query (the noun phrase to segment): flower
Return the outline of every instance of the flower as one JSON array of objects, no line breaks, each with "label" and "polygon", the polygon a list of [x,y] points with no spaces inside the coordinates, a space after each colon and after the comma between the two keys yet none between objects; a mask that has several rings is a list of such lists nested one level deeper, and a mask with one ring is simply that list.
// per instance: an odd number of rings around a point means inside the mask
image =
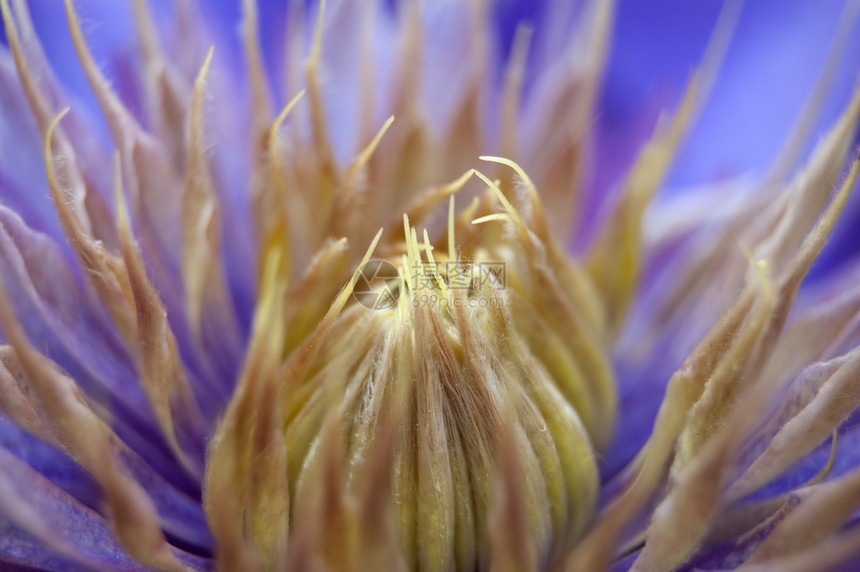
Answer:
[{"label": "flower", "polygon": [[[505,58],[489,21],[505,9],[485,2],[288,4],[286,33],[266,38],[254,0],[242,2],[241,56],[208,46],[225,33],[195,2],[181,2],[167,15],[138,0],[132,3],[137,45],[114,54],[110,83],[90,52],[92,37],[70,0],[65,5],[68,29],[95,107],[66,68],[50,66],[24,0],[0,0],[8,45],[0,61],[4,155],[17,161],[0,165],[0,316],[6,345],[0,347],[0,514],[4,514],[0,559],[14,569],[468,569],[671,570],[685,567],[836,566],[856,558],[859,467],[853,435],[858,399],[857,270],[823,272],[815,286],[800,288],[850,198],[860,164],[852,144],[860,112],[857,89],[806,161],[796,165],[833,74],[825,72],[784,151],[765,174],[719,180],[702,189],[654,198],[715,80],[739,6],[727,4],[699,69],[613,193],[586,185],[608,181],[607,162],[592,152],[592,130],[614,15],[610,2],[546,3],[540,27],[517,26]],[[842,20],[826,70],[835,69],[853,25],[850,13]]]}]

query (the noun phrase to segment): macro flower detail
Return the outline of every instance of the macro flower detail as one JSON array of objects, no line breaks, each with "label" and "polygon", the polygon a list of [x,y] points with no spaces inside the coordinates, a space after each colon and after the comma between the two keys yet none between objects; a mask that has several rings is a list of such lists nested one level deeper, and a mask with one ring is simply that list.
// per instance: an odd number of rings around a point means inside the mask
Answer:
[{"label": "macro flower detail", "polygon": [[[806,160],[798,161],[850,33],[854,14],[846,10],[818,85],[780,156],[768,173],[654,201],[714,82],[740,13],[738,3],[726,4],[699,69],[613,192],[586,184],[601,166],[591,140],[616,7],[609,1],[545,2],[541,26],[518,25],[506,54],[492,20],[502,7],[486,2],[289,2],[274,57],[255,0],[242,0],[238,54],[196,2],[129,2],[135,45],[104,70],[91,51],[92,31],[71,0],[64,1],[68,32],[95,107],[77,96],[42,44],[26,0],[0,0],[7,45],[0,52],[0,327],[0,563],[11,570],[537,570],[824,569],[857,563],[858,458],[855,432],[860,366],[856,264],[809,287],[804,282],[849,202],[860,168],[855,140],[860,112],[860,88]],[[645,391],[663,397],[657,406],[638,402]]]}]

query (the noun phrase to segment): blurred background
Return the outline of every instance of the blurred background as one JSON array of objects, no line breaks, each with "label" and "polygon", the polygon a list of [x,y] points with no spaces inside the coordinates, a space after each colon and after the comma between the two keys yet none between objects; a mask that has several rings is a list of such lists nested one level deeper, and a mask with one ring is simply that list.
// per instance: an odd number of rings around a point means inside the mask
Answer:
[{"label": "blurred background", "polygon": [[[860,27],[856,20],[858,4],[856,0],[747,0],[714,88],[675,161],[662,193],[669,193],[748,172],[762,172],[775,157],[817,82],[841,21],[853,10],[855,17],[832,87],[807,146],[805,155],[842,110],[860,74]],[[594,193],[602,193],[619,182],[644,140],[652,133],[659,111],[674,109],[690,72],[700,61],[723,4],[723,0],[618,0],[610,54],[596,119],[594,138],[599,164],[589,185]],[[135,41],[130,2],[111,0],[80,0],[76,2],[95,56],[122,93],[124,78],[111,73],[134,57]],[[64,11],[57,0],[29,0],[29,5],[46,50],[63,82],[82,100],[93,100],[69,40]],[[530,22],[539,36],[565,0],[490,0],[502,55],[506,54],[519,22]],[[201,3],[203,15],[214,32],[219,58],[235,69],[241,68],[242,54],[238,40],[241,0],[214,0]],[[828,248],[814,269],[812,278],[860,250],[860,200],[854,199]],[[278,69],[287,11],[285,0],[260,0],[261,41],[271,69]],[[170,20],[170,0],[152,0],[157,19]],[[399,0],[380,0],[394,7]]]}]

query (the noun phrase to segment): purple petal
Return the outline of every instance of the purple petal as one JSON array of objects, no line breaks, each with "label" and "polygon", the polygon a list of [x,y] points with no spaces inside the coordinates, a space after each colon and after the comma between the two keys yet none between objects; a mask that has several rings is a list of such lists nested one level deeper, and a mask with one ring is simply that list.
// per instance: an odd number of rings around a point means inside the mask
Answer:
[{"label": "purple petal", "polygon": [[97,484],[87,472],[64,453],[21,429],[4,415],[0,414],[0,447],[27,464],[58,488],[64,491],[86,507],[96,510],[102,500],[102,494]]},{"label": "purple petal", "polygon": [[[65,11],[62,6],[51,2],[30,2],[29,5],[37,34],[60,82],[67,88],[75,101],[89,108],[94,122],[93,126],[104,142],[108,143],[110,139],[105,121],[98,111],[98,107],[84,75],[71,41]],[[108,0],[88,0],[84,2],[75,2],[96,61],[105,67],[109,75],[121,60],[137,49],[130,4]]]},{"label": "purple petal", "polygon": [[0,206],[0,274],[29,338],[72,376],[92,400],[113,416],[108,422],[120,436],[150,464],[182,490],[193,491],[199,486],[188,480],[179,468],[159,430],[146,397],[137,382],[137,374],[130,357],[119,341],[102,308],[73,276],[52,240],[27,228],[17,215]]},{"label": "purple petal", "polygon": [[[146,568],[134,562],[119,545],[103,518],[62,491],[6,450],[0,449],[0,511],[3,515],[0,538],[0,559],[45,570],[85,569],[108,570],[146,570]],[[50,520],[45,519],[42,515],[49,515]],[[75,563],[71,566],[67,559]]]},{"label": "purple petal", "polygon": [[[0,107],[4,110],[0,120],[0,204],[10,208],[29,221],[33,228],[59,239],[63,237],[58,218],[48,195],[43,156],[38,151],[41,146],[38,130],[20,86],[11,57],[5,49],[0,49]],[[71,257],[70,249],[66,249],[66,257]],[[44,193],[35,189],[45,189]]]},{"label": "purple petal", "polygon": [[[25,463],[50,484],[67,495],[77,503],[94,511],[99,511],[102,504],[102,493],[94,479],[65,453],[25,432],[0,413],[0,451]],[[213,541],[206,522],[199,496],[189,496],[172,487],[150,467],[133,453],[123,453],[119,457],[131,476],[142,485],[152,499],[158,510],[165,532],[172,543],[196,554],[210,555],[213,547]]]},{"label": "purple petal", "polygon": [[[776,156],[818,79],[843,13],[844,2],[817,4],[794,0],[781,3],[779,11],[762,2],[751,2],[744,11],[721,74],[704,110],[676,164],[670,185],[687,185],[724,174],[762,169]],[[818,120],[816,132],[820,134],[839,116],[852,90],[860,64],[860,36],[854,33],[847,49],[840,73]],[[811,137],[807,147],[808,152],[815,140]]]}]

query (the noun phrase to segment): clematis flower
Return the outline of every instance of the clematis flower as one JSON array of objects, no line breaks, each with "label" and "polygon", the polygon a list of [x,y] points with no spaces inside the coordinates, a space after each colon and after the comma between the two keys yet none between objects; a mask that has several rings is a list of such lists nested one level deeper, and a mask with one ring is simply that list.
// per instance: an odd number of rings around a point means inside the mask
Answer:
[{"label": "clematis flower", "polygon": [[[479,2],[357,2],[266,4],[266,22],[254,0],[243,0],[240,20],[201,2],[109,4],[118,26],[93,28],[88,2],[65,2],[66,25],[79,70],[59,39],[56,5],[0,0],[7,45],[0,53],[0,326],[0,563],[8,570],[543,570],[808,569],[850,566],[859,556],[860,470],[856,430],[860,374],[858,268],[845,248],[833,250],[811,285],[806,279],[833,231],[848,237],[855,209],[849,200],[860,166],[854,142],[860,110],[857,88],[833,112],[827,96],[841,90],[839,64],[856,40],[851,9],[840,18],[817,84],[766,169],[762,158],[718,152],[737,135],[717,133],[707,119],[709,95],[730,93],[718,79],[747,33],[738,4],[727,4],[681,96],[630,97],[644,109],[633,122],[616,121],[623,105],[600,93],[614,26],[631,16],[604,1],[507,5]],[[657,105],[669,108],[646,139],[642,128]],[[822,108],[829,124],[817,143],[812,136]],[[92,55],[101,37],[109,49],[104,62]],[[762,117],[761,131],[780,128]]]}]

